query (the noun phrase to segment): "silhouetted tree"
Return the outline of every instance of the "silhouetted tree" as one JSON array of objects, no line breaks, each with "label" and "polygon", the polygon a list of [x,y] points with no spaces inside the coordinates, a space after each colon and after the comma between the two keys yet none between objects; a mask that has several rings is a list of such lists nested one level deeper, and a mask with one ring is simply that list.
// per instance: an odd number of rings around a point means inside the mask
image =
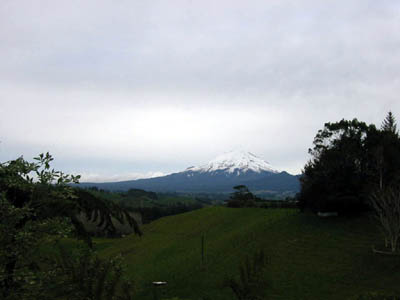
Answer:
[{"label": "silhouetted tree", "polygon": [[318,131],[313,143],[314,147],[308,151],[313,158],[305,165],[301,179],[301,191],[299,195],[299,202],[300,208],[310,208],[315,211],[338,211],[344,213],[360,211],[368,208],[369,195],[377,189],[381,189],[386,186],[391,186],[400,183],[400,141],[397,131],[394,117],[390,112],[382,124],[382,129],[378,130],[374,125],[368,125],[355,119],[349,121],[345,120],[335,123],[326,123],[323,129]]},{"label": "silhouetted tree", "polygon": [[389,111],[386,117],[382,123],[381,130],[383,131],[390,132],[396,135],[398,135],[396,120],[391,111]]},{"label": "silhouetted tree", "polygon": [[254,207],[256,198],[249,190],[245,185],[239,185],[234,187],[235,191],[231,194],[230,198],[227,203],[228,208],[229,207]]},{"label": "silhouetted tree", "polygon": [[323,130],[319,130],[313,142],[314,147],[308,151],[312,155],[312,159],[305,165],[301,179],[300,205],[303,207],[308,207],[316,211],[320,211],[339,210],[343,211],[356,209],[364,202],[365,192],[363,183],[368,182],[368,160],[365,147],[367,137],[376,131],[375,125],[369,126],[355,119],[351,121],[342,120],[336,123],[326,123]]},{"label": "silhouetted tree", "polygon": [[380,189],[385,187],[394,186],[400,184],[400,140],[395,119],[392,113],[389,112],[382,124],[377,149],[378,147],[377,163],[378,161],[380,180]]}]

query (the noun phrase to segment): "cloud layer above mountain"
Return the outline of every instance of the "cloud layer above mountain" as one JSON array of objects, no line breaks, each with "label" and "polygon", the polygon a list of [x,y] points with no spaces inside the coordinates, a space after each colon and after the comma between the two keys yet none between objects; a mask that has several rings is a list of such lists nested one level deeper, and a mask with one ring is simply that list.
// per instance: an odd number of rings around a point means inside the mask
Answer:
[{"label": "cloud layer above mountain", "polygon": [[329,1],[172,1],[31,1],[5,0],[0,2],[0,141],[0,157],[2,161],[24,155],[28,158],[40,152],[50,151],[64,170],[108,177],[120,174],[175,171],[206,162],[222,152],[239,148],[251,151],[266,159],[275,167],[297,173],[308,159],[307,151],[316,132],[325,122],[354,117],[379,125],[389,109],[400,119],[400,34],[400,1],[339,0]]}]

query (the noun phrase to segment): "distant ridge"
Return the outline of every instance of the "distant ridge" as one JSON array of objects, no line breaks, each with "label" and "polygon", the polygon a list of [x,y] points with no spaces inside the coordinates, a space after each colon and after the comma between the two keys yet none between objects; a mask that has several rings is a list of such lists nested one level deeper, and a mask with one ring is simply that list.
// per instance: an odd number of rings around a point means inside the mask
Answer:
[{"label": "distant ridge", "polygon": [[241,184],[247,185],[252,192],[260,194],[286,193],[293,194],[299,191],[299,182],[298,177],[285,172],[280,172],[271,167],[268,162],[249,152],[243,151],[231,151],[218,156],[206,164],[196,167],[192,166],[181,172],[171,174],[159,177],[126,181],[110,183],[82,183],[81,186],[95,186],[103,189],[124,191],[133,188],[142,189],[157,192],[209,193],[227,193],[232,192],[233,186]]}]

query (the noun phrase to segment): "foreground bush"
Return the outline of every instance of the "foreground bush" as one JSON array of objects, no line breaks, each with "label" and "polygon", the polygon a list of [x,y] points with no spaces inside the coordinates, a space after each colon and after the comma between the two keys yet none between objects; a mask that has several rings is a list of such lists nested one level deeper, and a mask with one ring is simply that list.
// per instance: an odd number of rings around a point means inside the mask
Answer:
[{"label": "foreground bush", "polygon": [[136,221],[129,216],[128,212],[115,205],[110,205],[104,201],[90,201],[77,196],[76,192],[69,184],[78,182],[79,176],[68,175],[51,168],[50,164],[53,159],[50,153],[38,155],[33,163],[27,162],[21,157],[17,159],[0,164],[0,299],[44,299],[52,283],[58,284],[60,278],[58,273],[53,273],[57,268],[49,270],[45,267],[49,263],[40,252],[41,245],[51,240],[60,239],[68,235],[84,239],[88,246],[92,246],[90,235],[86,232],[82,223],[75,217],[82,211],[89,219],[100,220],[99,226],[103,226],[110,232],[115,230],[111,220],[112,216],[124,223],[124,218],[134,229],[136,233],[141,233]]}]

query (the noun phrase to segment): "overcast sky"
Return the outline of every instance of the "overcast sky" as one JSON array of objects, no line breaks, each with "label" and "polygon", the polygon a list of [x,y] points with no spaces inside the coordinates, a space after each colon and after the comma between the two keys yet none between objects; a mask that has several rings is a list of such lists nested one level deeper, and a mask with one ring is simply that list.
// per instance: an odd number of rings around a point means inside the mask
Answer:
[{"label": "overcast sky", "polygon": [[114,1],[0,0],[0,162],[22,156],[29,160],[39,153],[49,151],[55,158],[55,167],[69,173],[82,174],[84,180],[117,180],[180,171],[190,166],[203,164],[220,154],[233,149],[248,150],[266,160],[276,169],[299,173],[309,157],[307,151],[312,145],[313,137],[325,122],[356,118],[379,126],[390,109],[400,121],[400,0],[343,0],[185,1],[146,1],[122,0]]}]

